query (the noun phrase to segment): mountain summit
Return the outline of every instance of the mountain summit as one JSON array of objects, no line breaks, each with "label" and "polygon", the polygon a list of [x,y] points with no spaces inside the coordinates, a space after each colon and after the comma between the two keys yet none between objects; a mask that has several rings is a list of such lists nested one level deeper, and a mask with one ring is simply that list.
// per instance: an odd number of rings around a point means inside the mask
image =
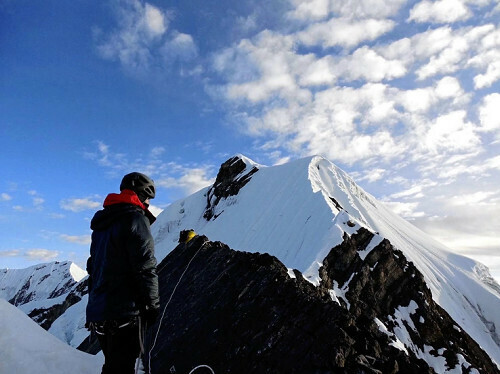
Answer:
[{"label": "mountain summit", "polygon": [[[323,281],[320,270],[331,250],[364,229],[371,234],[370,241],[356,254],[362,262],[385,239],[421,273],[433,299],[455,321],[457,329],[463,330],[485,350],[494,362],[500,363],[500,313],[500,299],[499,286],[493,281],[485,266],[471,259],[453,253],[446,247],[395,214],[356,184],[345,172],[324,158],[317,156],[297,160],[283,165],[269,167],[261,166],[240,154],[223,163],[214,185],[172,204],[164,210],[153,227],[158,259],[162,259],[175,248],[180,230],[190,228],[214,241],[221,241],[234,250],[272,254],[288,268],[298,270],[308,281],[317,286]],[[331,283],[331,297],[341,300],[348,295],[359,266],[353,265],[350,273],[344,274],[341,282],[333,277]],[[426,347],[411,347],[404,344],[406,336],[397,336],[403,329],[396,329],[394,333],[407,349],[425,354]]]}]

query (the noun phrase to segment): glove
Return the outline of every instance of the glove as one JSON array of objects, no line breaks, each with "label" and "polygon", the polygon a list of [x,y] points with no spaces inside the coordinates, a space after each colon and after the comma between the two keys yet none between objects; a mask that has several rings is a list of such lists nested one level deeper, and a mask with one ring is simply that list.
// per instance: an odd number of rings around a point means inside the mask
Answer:
[{"label": "glove", "polygon": [[146,324],[150,326],[154,325],[159,315],[159,308],[154,307],[150,306],[146,306],[144,310],[142,311],[141,316]]}]

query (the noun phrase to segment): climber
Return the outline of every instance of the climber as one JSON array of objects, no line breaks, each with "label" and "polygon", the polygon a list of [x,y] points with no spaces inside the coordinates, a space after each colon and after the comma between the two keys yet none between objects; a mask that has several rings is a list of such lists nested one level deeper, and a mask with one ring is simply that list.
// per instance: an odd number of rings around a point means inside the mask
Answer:
[{"label": "climber", "polygon": [[112,193],[107,196],[103,205],[104,209],[97,211],[91,221],[92,237],[90,249],[90,257],[87,262],[89,297],[86,312],[87,321],[86,326],[96,334],[105,357],[102,374],[134,374],[134,365],[141,352],[144,326],[150,326],[156,321],[159,311],[159,292],[158,288],[157,263],[154,253],[154,242],[149,228],[156,218],[149,210],[149,201],[155,197],[154,181],[142,173],[134,172],[124,176],[120,185],[120,194]]}]

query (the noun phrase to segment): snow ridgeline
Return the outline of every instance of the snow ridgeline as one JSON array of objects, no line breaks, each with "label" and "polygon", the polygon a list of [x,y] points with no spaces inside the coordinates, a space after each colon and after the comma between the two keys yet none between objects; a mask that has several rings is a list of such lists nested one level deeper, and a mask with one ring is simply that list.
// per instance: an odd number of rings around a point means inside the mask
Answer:
[{"label": "snow ridgeline", "polygon": [[99,373],[103,363],[103,356],[93,356],[77,350],[64,343],[43,329],[21,311],[5,300],[0,299],[0,347],[0,373],[31,374],[35,372],[39,374],[80,374]]},{"label": "snow ridgeline", "polygon": [[[289,268],[301,271],[307,279],[314,283],[318,281],[318,270],[330,249],[342,242],[344,234],[352,235],[362,226],[375,233],[374,241],[386,238],[408,258],[423,274],[435,300],[490,356],[498,365],[500,361],[500,337],[496,334],[500,329],[500,295],[490,283],[484,282],[485,266],[471,259],[452,253],[449,249],[395,214],[358,186],[346,173],[326,159],[316,156],[297,160],[283,165],[268,167],[258,165],[247,158],[237,156],[229,160],[232,168],[237,161],[244,164],[231,176],[239,181],[251,170],[258,168],[237,192],[224,193],[223,197],[215,200],[213,192],[217,183],[186,198],[174,202],[162,212],[152,229],[156,244],[157,257],[161,261],[176,245],[180,230],[190,228],[214,241],[220,241],[237,250],[268,253],[274,255]],[[220,181],[219,186],[230,185],[231,180]],[[204,215],[209,208],[211,212],[208,221]]]}]

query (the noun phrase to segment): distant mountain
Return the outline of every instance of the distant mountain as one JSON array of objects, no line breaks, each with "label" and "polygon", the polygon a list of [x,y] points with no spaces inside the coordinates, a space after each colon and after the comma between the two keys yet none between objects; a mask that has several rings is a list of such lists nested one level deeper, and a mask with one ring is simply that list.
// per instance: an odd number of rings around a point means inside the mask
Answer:
[{"label": "distant mountain", "polygon": [[[149,345],[157,331],[158,339],[152,353],[152,366],[158,373],[169,372],[164,368],[183,369],[212,356],[220,360],[212,363],[222,372],[248,373],[281,372],[278,367],[297,373],[418,373],[497,373],[500,360],[500,288],[483,264],[456,254],[392,212],[354,182],[346,173],[324,158],[315,156],[272,167],[261,166],[240,154],[222,164],[214,184],[168,206],[160,215],[152,228],[159,265],[162,306],[172,297],[161,326],[149,330]],[[78,346],[86,335],[83,325],[86,300],[85,279],[74,285],[67,297],[81,298],[51,323],[50,331],[73,346]],[[201,236],[185,248],[177,245],[180,230],[193,229]],[[90,352],[96,347],[86,339],[80,347]],[[191,267],[176,289],[177,282],[189,263]],[[303,366],[293,365],[297,357],[304,357]]]},{"label": "distant mountain", "polygon": [[77,321],[73,318],[68,322],[61,324],[67,317],[61,318],[53,328],[52,324],[72,306],[80,301],[86,292],[86,279],[87,273],[72,262],[66,261],[64,262],[54,262],[32,266],[25,269],[0,269],[0,298],[4,299],[19,308],[45,329],[50,331],[62,340],[69,343],[75,338],[80,341],[74,344],[78,345],[86,335],[86,331],[82,332],[84,321]]}]

